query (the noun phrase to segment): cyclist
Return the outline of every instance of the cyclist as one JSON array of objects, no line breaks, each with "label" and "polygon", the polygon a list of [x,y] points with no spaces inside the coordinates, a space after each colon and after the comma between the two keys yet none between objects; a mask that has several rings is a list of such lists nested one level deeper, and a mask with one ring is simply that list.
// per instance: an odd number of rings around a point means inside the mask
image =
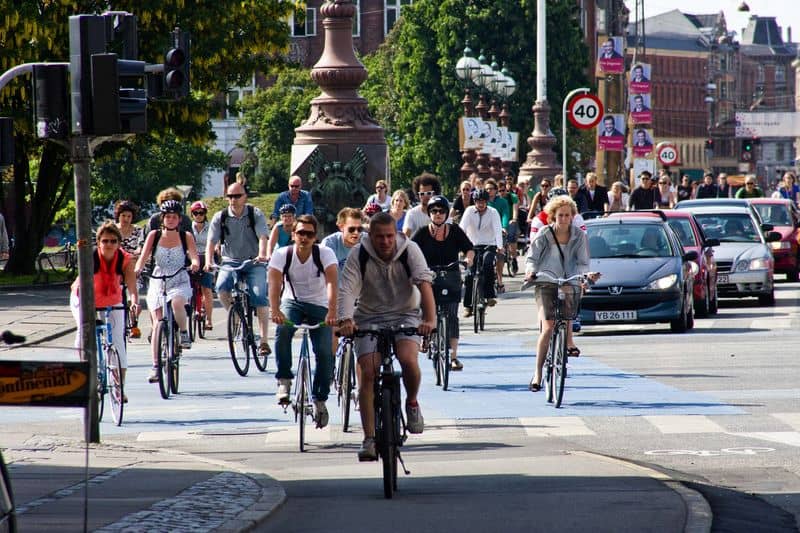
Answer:
[{"label": "cyclist", "polygon": [[341,209],[337,215],[337,226],[340,230],[327,236],[321,241],[321,245],[331,249],[337,258],[340,275],[348,256],[353,248],[361,239],[363,229],[362,222],[363,219],[362,210],[355,208],[346,207]]},{"label": "cyclist", "polygon": [[[429,335],[435,326],[436,312],[431,284],[433,276],[418,245],[397,231],[395,220],[387,213],[381,212],[373,216],[369,225],[369,237],[362,240],[348,257],[341,277],[338,298],[338,322],[341,335],[351,335],[355,328],[402,326],[417,326],[419,335]],[[420,337],[399,335],[396,340],[396,356],[402,368],[403,381],[406,391],[406,417],[408,431],[413,434],[423,433],[424,421],[417,398],[421,377],[418,361]],[[381,363],[377,348],[377,340],[370,336],[355,338],[354,347],[361,373],[359,381],[359,406],[372,406],[375,374]],[[375,422],[371,408],[360,409],[364,438],[358,456],[360,461],[377,460],[375,444]]]},{"label": "cyclist", "polygon": [[425,207],[432,196],[441,194],[441,184],[438,177],[425,171],[413,180],[414,192],[419,199],[420,203],[409,210],[405,217],[403,227],[403,232],[406,236],[410,237],[414,235],[418,229],[426,226],[430,221]]},{"label": "cyclist", "polygon": [[[192,227],[193,235],[195,239],[200,263],[200,268],[204,269],[206,261],[205,253],[209,229],[209,224],[207,220],[207,213],[208,209],[205,203],[201,201],[196,201],[191,205],[190,210],[193,220]],[[213,275],[209,272],[203,272],[200,277],[200,283],[205,313],[205,330],[213,330],[212,312],[213,310]],[[213,263],[213,256],[211,259]]]},{"label": "cyclist", "polygon": [[[442,266],[450,264],[458,260],[459,253],[465,253],[468,267],[473,264],[474,254],[472,242],[458,225],[447,223],[448,214],[450,210],[449,201],[443,196],[434,196],[427,204],[427,210],[432,222],[425,228],[420,229],[414,236],[412,240],[418,244],[429,266]],[[458,283],[458,289],[455,299],[449,298],[442,298],[437,291],[434,295],[438,305],[440,300],[446,299],[445,308],[452,320],[450,321],[451,329],[448,333],[451,350],[451,369],[457,371],[463,370],[463,365],[457,357],[457,350],[459,334],[458,311],[460,300],[461,279],[459,269],[455,268],[454,275]]]},{"label": "cyclist", "polygon": [[[576,203],[567,195],[556,195],[544,207],[551,223],[539,232],[531,245],[526,261],[526,281],[533,281],[537,272],[547,272],[556,277],[567,277],[577,274],[588,274],[590,281],[596,281],[599,277],[599,273],[589,273],[589,248],[586,233],[573,225],[573,220],[578,212]],[[555,310],[553,304],[556,296],[554,288],[537,286],[535,296],[538,303],[538,314],[541,324],[541,331],[537,343],[536,371],[529,386],[531,391],[536,392],[541,388],[542,369],[554,323]],[[568,356],[577,356],[581,353],[572,340],[572,327],[567,327]],[[576,310],[567,310],[567,315]]]},{"label": "cyclist", "polygon": [[488,205],[489,193],[484,190],[478,189],[472,192],[474,204],[466,208],[459,225],[469,238],[474,246],[487,246],[486,250],[483,255],[483,261],[481,265],[476,265],[468,271],[465,281],[464,310],[464,317],[472,316],[472,286],[475,269],[482,268],[484,275],[484,286],[483,291],[489,306],[494,306],[496,302],[495,285],[495,255],[503,255],[503,243],[501,219],[498,211]]},{"label": "cyclist", "polygon": [[[317,221],[313,215],[302,215],[295,221],[292,233],[295,244],[277,249],[271,259],[268,272],[270,309],[272,320],[277,324],[275,346],[278,369],[276,375],[278,382],[277,399],[280,404],[288,402],[293,376],[292,367],[291,341],[296,329],[283,323],[288,320],[295,324],[307,323],[314,324],[324,321],[330,327],[336,323],[337,282],[338,272],[336,256],[331,249],[315,244]],[[310,335],[315,357],[315,368],[312,389],[317,427],[321,428],[327,425],[329,416],[325,403],[327,399],[333,372],[333,359],[330,340],[332,333],[329,327],[320,327],[311,331]]]},{"label": "cyclist", "polygon": [[519,233],[518,219],[519,217],[519,205],[520,201],[514,190],[513,181],[509,180],[498,182],[498,196],[506,200],[510,207],[511,213],[508,222],[504,227],[507,233],[506,238],[509,256],[508,261],[516,262],[517,258],[517,240]]},{"label": "cyclist", "polygon": [[295,223],[296,209],[294,205],[290,204],[285,204],[279,208],[280,221],[275,224],[271,230],[267,250],[267,258],[269,259],[277,248],[286,246],[292,243],[292,229]]},{"label": "cyclist", "polygon": [[[123,302],[122,282],[128,290],[131,298],[131,313],[138,313],[139,305],[139,296],[136,284],[136,275],[134,271],[133,256],[121,249],[122,235],[115,223],[109,221],[100,226],[96,234],[97,249],[93,252],[94,266],[94,292],[96,309],[121,306]],[[124,384],[127,367],[127,354],[124,338],[125,320],[124,309],[112,309],[109,319],[112,327],[112,342],[120,357],[120,381]],[[82,321],[80,314],[79,281],[77,277],[71,287],[70,308],[78,327],[75,342],[76,348],[80,347]],[[122,400],[127,402],[127,396]]]},{"label": "cyclist", "polygon": [[[181,202],[174,200],[166,200],[160,206],[162,230],[153,230],[147,236],[142,253],[137,262],[135,269],[137,275],[142,271],[151,254],[154,258],[153,274],[158,276],[173,274],[186,264],[188,253],[191,271],[196,272],[200,267],[194,238],[191,232],[185,232],[178,230],[183,210]],[[147,296],[147,305],[151,315],[151,324],[156,325],[163,315],[162,307],[166,302],[162,302],[162,284],[167,283],[167,300],[171,306],[180,331],[181,348],[189,349],[191,344],[188,328],[186,305],[192,294],[188,273],[184,270],[174,277],[164,280],[152,279],[149,285]],[[148,381],[154,384],[158,379],[158,336],[154,334],[151,337],[151,351],[154,362]]]},{"label": "cyclist", "polygon": [[[507,228],[511,213],[511,206],[509,201],[499,195],[499,186],[497,181],[492,178],[486,179],[485,189],[489,194],[488,205],[496,210],[500,216],[501,222],[503,242],[507,237]],[[497,255],[495,263],[497,284],[497,291],[500,293],[504,292],[503,275],[503,270],[505,259],[504,253]],[[504,250],[504,244],[498,248]]]},{"label": "cyclist", "polygon": [[[247,260],[253,258],[262,263],[267,260],[268,229],[266,219],[260,209],[247,203],[247,194],[242,184],[235,182],[228,186],[226,193],[229,204],[227,208],[215,214],[212,220],[206,247],[206,258],[213,257],[214,247],[220,242],[222,262],[238,265]],[[240,272],[247,280],[250,302],[256,310],[261,334],[259,350],[262,355],[270,354],[271,350],[267,341],[269,319],[268,310],[266,274],[262,265],[252,264]],[[233,287],[235,272],[223,270],[218,275],[216,288],[220,300],[227,312],[232,303],[231,291]],[[211,265],[209,260],[205,268],[210,271]]]}]

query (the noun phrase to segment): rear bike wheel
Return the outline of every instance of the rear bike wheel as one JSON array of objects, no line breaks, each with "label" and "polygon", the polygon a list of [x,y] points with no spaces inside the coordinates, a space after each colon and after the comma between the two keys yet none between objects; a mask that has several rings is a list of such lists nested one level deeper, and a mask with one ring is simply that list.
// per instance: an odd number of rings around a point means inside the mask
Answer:
[{"label": "rear bike wheel", "polygon": [[431,358],[435,375],[435,384],[440,387],[442,383],[442,376],[440,362],[442,356],[439,336],[439,332],[443,326],[441,316],[437,316],[436,332],[430,336],[428,342],[429,350],[429,354]]},{"label": "rear bike wheel", "polygon": [[342,419],[342,431],[347,432],[349,428],[349,424],[352,396],[355,386],[355,370],[354,365],[355,363],[352,344],[351,342],[346,342],[341,355],[339,395]]},{"label": "rear bike wheel", "polygon": [[244,313],[240,304],[235,304],[229,309],[228,320],[228,339],[229,349],[235,370],[241,376],[246,376],[249,369],[249,362],[248,329]]},{"label": "rear bike wheel", "polygon": [[384,495],[386,499],[391,499],[396,488],[397,468],[397,450],[394,418],[395,420],[393,401],[391,388],[383,387],[381,395],[381,456],[382,462]]},{"label": "rear bike wheel", "polygon": [[161,320],[157,324],[153,335],[156,335],[157,357],[157,374],[160,393],[163,399],[168,399],[170,394],[170,389],[167,374],[169,373],[168,368],[170,341],[168,328],[165,321]]},{"label": "rear bike wheel", "polygon": [[450,317],[446,315],[442,320],[442,328],[438,330],[437,335],[439,339],[439,364],[442,381],[441,386],[444,391],[448,390],[449,383],[450,363],[450,342],[449,337]]},{"label": "rear bike wheel", "polygon": [[[266,371],[268,355],[267,354],[261,355],[259,346],[256,346],[254,334],[255,329],[253,323],[253,315],[254,313],[253,308],[248,306],[247,310],[249,329],[250,333],[248,336],[247,341],[251,351],[253,360],[258,370],[262,372]],[[266,338],[262,340],[266,343]]]},{"label": "rear bike wheel", "polygon": [[172,343],[169,360],[169,377],[168,375],[170,389],[173,394],[177,394],[179,385],[180,354],[182,349],[180,343],[179,329],[177,324],[173,324],[173,330]]},{"label": "rear bike wheel", "polygon": [[97,396],[98,414],[98,422],[101,421],[104,413],[104,405],[105,393],[107,389],[107,382],[106,384],[107,375],[106,371],[107,367],[107,363],[105,355],[100,353],[103,349],[103,346],[98,346],[98,358],[97,381],[97,388],[96,392]]},{"label": "rear bike wheel", "polygon": [[123,416],[124,392],[121,377],[121,363],[119,354],[114,346],[108,347],[106,371],[106,381],[108,388],[111,410],[114,421],[118,427],[121,425]]},{"label": "rear bike wheel", "polygon": [[554,333],[556,337],[553,361],[553,371],[552,375],[553,383],[554,403],[556,408],[560,407],[563,399],[564,389],[567,370],[567,339],[566,324],[560,323]]},{"label": "rear bike wheel", "polygon": [[307,383],[309,380],[309,372],[307,356],[301,355],[301,360],[299,366],[299,370],[297,378],[297,389],[295,401],[295,409],[296,419],[299,425],[299,446],[300,452],[305,452],[305,431],[307,419],[308,403],[308,394]]}]

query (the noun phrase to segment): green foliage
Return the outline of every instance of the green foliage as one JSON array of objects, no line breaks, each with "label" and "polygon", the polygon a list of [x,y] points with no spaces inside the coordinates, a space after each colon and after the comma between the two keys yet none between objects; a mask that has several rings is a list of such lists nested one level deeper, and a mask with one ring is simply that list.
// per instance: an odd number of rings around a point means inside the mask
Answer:
[{"label": "green foliage", "polygon": [[255,160],[247,160],[242,168],[246,175],[253,176],[252,185],[253,190],[264,191],[280,191],[285,189],[290,167],[290,154],[295,134],[294,129],[302,124],[308,117],[311,100],[320,93],[319,89],[310,77],[310,71],[303,68],[294,67],[282,69],[278,74],[274,84],[269,88],[259,91],[252,97],[244,100],[241,104],[243,112],[241,123],[245,129],[240,143],[247,152],[255,155]]},{"label": "green foliage", "polygon": [[[458,150],[457,120],[462,114],[463,85],[455,74],[455,64],[462,55],[466,36],[476,56],[482,48],[490,61],[492,55],[505,62],[517,84],[517,91],[508,102],[512,117],[510,130],[520,132],[520,138],[525,140],[533,128],[533,117],[530,109],[536,98],[536,16],[536,4],[531,0],[419,0],[404,8],[401,20],[378,51],[364,60],[371,75],[360,91],[368,99],[373,115],[385,129],[390,147],[393,188],[408,185],[415,175],[427,170],[438,174],[449,188],[457,185],[461,160]],[[585,71],[588,56],[576,18],[577,10],[574,1],[554,0],[547,2],[548,61],[548,100],[552,108],[550,127],[560,140],[561,102],[568,91],[586,84]]]},{"label": "green foliage", "polygon": [[[261,210],[266,216],[268,219],[272,212],[279,193],[270,193],[257,196],[248,196],[248,202]],[[227,207],[228,201],[220,197],[210,197],[202,199],[208,207],[209,214],[215,213]]]}]

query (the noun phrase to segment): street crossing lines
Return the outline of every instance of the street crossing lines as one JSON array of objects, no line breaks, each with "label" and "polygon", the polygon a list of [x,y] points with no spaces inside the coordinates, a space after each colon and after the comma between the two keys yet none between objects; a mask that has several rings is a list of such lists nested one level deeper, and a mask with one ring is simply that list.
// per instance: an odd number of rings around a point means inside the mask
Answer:
[{"label": "street crossing lines", "polygon": [[710,433],[726,433],[725,429],[711,420],[707,416],[701,415],[658,415],[654,416],[644,416],[644,418],[664,434]]},{"label": "street crossing lines", "polygon": [[792,427],[795,431],[800,431],[800,413],[772,413],[771,416],[779,420]]},{"label": "street crossing lines", "polygon": [[519,418],[519,421],[528,436],[537,437],[555,437],[596,435],[596,433],[587,427],[581,417],[566,416],[564,417],[531,417]]}]

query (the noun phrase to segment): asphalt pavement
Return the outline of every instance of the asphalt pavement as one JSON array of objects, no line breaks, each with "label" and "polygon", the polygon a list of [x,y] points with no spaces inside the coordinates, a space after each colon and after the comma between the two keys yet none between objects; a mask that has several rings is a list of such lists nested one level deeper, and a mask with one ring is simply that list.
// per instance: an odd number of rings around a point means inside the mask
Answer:
[{"label": "asphalt pavement", "polygon": [[[0,445],[9,467],[21,531],[211,531],[286,530],[282,525],[268,519],[286,500],[287,490],[266,472],[254,471],[236,462],[208,458],[106,435],[101,444],[85,444],[83,427],[77,424],[72,434],[51,433],[19,423],[18,407],[0,407]],[[710,507],[701,494],[664,473],[611,457],[577,451],[526,463],[523,475],[533,483],[552,479],[555,472],[559,473],[558,498],[540,497],[525,499],[525,515],[536,516],[536,522],[558,531],[566,512],[570,531],[710,531],[712,518]],[[25,345],[11,349],[0,347],[0,359],[47,359],[47,350],[40,348],[57,340],[61,345],[71,341],[76,327],[68,308],[66,287],[47,289],[36,288],[0,289],[0,331],[9,330],[28,338]],[[518,328],[524,328],[527,317],[519,316],[501,302],[491,313]],[[486,463],[487,468],[476,474],[476,481],[498,468],[497,475],[513,475],[513,461],[505,466],[501,455]],[[308,522],[293,523],[291,531],[311,531],[320,528],[309,515]],[[503,344],[502,332],[494,332],[492,340],[485,334],[487,352]],[[216,312],[217,327],[222,328],[223,312]],[[523,516],[519,526],[505,530],[526,530]],[[518,286],[518,280],[506,283],[511,291]],[[521,490],[531,490],[528,484],[519,486]],[[620,512],[623,507],[636,512]]]}]

